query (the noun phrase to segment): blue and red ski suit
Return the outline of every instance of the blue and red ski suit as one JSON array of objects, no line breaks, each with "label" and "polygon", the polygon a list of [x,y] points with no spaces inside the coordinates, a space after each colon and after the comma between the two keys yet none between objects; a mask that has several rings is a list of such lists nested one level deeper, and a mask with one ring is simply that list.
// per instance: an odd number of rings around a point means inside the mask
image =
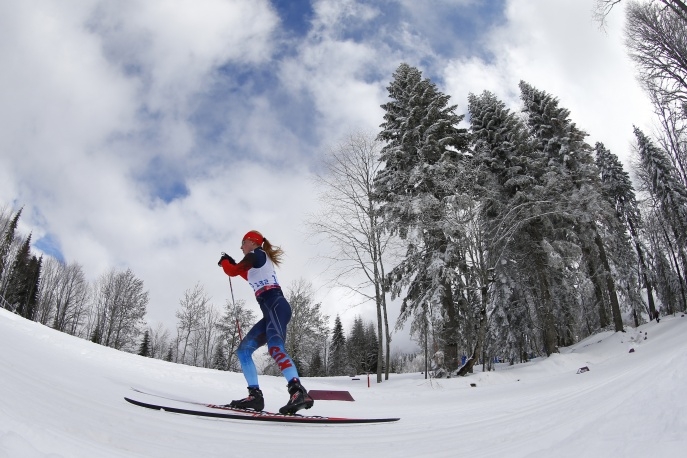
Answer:
[{"label": "blue and red ski suit", "polygon": [[286,351],[284,347],[288,323],[292,313],[290,305],[284,296],[278,282],[273,263],[262,248],[259,247],[248,253],[239,263],[232,262],[234,259],[222,259],[221,266],[228,276],[240,276],[248,281],[253,288],[263,316],[251,329],[242,340],[236,352],[249,387],[259,388],[257,371],[252,356],[256,349],[267,344],[269,353],[275,361],[285,378],[290,381],[298,377],[297,369],[291,358]]}]

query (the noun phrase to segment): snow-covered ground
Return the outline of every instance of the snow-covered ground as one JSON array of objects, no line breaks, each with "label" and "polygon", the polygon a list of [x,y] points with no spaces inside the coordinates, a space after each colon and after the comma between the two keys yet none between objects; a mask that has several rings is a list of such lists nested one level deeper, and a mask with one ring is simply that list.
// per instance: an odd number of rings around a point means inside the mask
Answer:
[{"label": "snow-covered ground", "polygon": [[[120,352],[63,334],[0,309],[0,458],[113,457],[377,456],[564,457],[687,457],[687,316],[668,317],[619,334],[607,332],[589,338],[549,358],[461,378],[428,381],[420,374],[392,374],[389,381],[368,387],[365,376],[356,381],[348,377],[303,379],[307,389],[348,390],[356,402],[318,401],[308,414],[335,416],[378,417],[401,417],[400,422],[368,425],[294,425],[201,418],[145,409],[126,403],[122,397],[134,395],[131,386],[205,402],[225,403],[246,393],[243,375],[178,365]],[[268,410],[276,410],[288,399],[283,378],[260,376]],[[590,367],[588,372],[577,374],[581,366]]]}]

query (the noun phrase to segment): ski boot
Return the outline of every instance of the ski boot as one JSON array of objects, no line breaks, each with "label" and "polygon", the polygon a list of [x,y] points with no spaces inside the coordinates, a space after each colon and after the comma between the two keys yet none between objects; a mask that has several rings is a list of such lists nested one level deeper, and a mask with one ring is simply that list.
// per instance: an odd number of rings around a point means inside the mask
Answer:
[{"label": "ski boot", "polygon": [[234,400],[226,406],[231,408],[249,410],[262,411],[264,408],[264,400],[262,391],[256,387],[248,387],[249,394],[246,398],[239,400]]},{"label": "ski boot", "polygon": [[313,406],[314,401],[305,388],[300,383],[299,379],[293,378],[287,386],[290,396],[288,403],[278,410],[280,413],[286,415],[294,415],[298,410],[305,409],[309,409]]}]

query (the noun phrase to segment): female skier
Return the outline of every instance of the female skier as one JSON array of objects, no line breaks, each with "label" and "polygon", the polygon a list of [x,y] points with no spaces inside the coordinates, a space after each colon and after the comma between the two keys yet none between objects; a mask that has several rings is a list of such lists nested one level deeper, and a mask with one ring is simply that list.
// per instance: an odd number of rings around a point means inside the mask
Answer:
[{"label": "female skier", "polygon": [[247,280],[252,287],[263,315],[262,319],[258,321],[242,340],[236,352],[248,385],[248,395],[245,399],[231,401],[228,407],[261,411],[264,407],[263,394],[259,387],[257,370],[252,357],[253,351],[267,343],[269,352],[288,382],[287,388],[290,395],[288,403],[279,409],[279,413],[292,415],[302,408],[308,409],[313,406],[314,401],[300,382],[297,370],[293,361],[284,349],[287,325],[291,317],[291,306],[285,298],[277,280],[275,269],[280,263],[283,253],[280,248],[272,245],[257,231],[251,230],[243,237],[241,249],[245,257],[238,263],[224,252],[218,263],[229,277],[240,276]]}]

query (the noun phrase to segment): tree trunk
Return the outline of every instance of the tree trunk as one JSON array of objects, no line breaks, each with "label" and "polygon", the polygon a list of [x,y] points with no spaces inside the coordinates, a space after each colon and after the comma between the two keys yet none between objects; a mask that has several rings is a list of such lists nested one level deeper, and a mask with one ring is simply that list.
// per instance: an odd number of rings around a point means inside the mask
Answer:
[{"label": "tree trunk", "polygon": [[386,294],[384,294],[382,298],[383,302],[383,311],[385,331],[386,341],[385,364],[385,380],[389,380],[390,364],[390,346],[391,338],[388,320],[388,317],[386,303]]},{"label": "tree trunk", "polygon": [[624,332],[621,313],[614,282],[606,253],[601,238],[595,228],[595,242],[598,248],[601,261],[605,271],[605,275],[608,293],[611,303],[611,309],[616,332]]},{"label": "tree trunk", "polygon": [[593,257],[589,248],[584,243],[582,247],[583,254],[587,262],[588,270],[590,278],[594,287],[594,291],[596,299],[596,303],[599,314],[599,327],[603,329],[610,324],[607,312],[605,297],[603,291],[603,286],[600,281],[597,265]]},{"label": "tree trunk", "polygon": [[647,273],[648,269],[647,265],[637,232],[636,231],[633,222],[628,218],[627,223],[638,255],[643,281],[647,291],[647,295],[649,310],[649,318],[655,316],[656,309],[653,297],[653,288],[652,283],[649,279]]},{"label": "tree trunk", "polygon": [[[384,353],[384,337],[382,317],[384,288],[383,287],[383,276],[380,271],[381,257],[381,248],[379,244],[379,239],[376,232],[377,230],[376,219],[373,213],[369,213],[370,226],[374,228],[370,238],[372,265],[373,263],[373,275],[375,294],[375,300],[377,320],[377,332],[378,338],[377,355],[377,383],[382,383],[382,360]],[[369,204],[372,208],[372,203],[370,200]]]},{"label": "tree trunk", "polygon": [[558,353],[557,332],[552,309],[552,303],[550,290],[546,272],[546,265],[539,255],[538,264],[537,268],[538,272],[541,296],[541,304],[539,308],[539,313],[543,328],[543,343],[546,354],[549,356],[554,353]]},{"label": "tree trunk", "polygon": [[[380,317],[379,315],[381,307],[381,318],[383,318],[385,346],[386,346],[384,354],[385,380],[389,380],[390,362],[390,346],[391,338],[388,321],[388,317],[386,300],[385,273],[384,264],[382,254],[382,243],[379,235],[381,231],[374,232],[373,241],[377,247],[378,259],[378,270],[376,270],[375,285],[380,291],[379,296],[381,300],[378,304],[378,323]],[[382,338],[382,332],[379,328],[380,352],[383,348],[381,344]],[[378,228],[377,220],[375,217],[375,227]],[[377,268],[377,262],[374,267]]]},{"label": "tree trunk", "polygon": [[[673,262],[678,276],[683,303],[683,310],[687,312],[687,296],[684,285],[685,281],[683,275],[681,271],[680,266],[678,259],[678,255],[676,255],[675,250],[668,234],[664,226],[662,225],[663,230],[665,239],[671,253],[671,257],[673,258]],[[667,304],[669,308],[672,307],[671,304]]]},{"label": "tree trunk", "polygon": [[457,376],[464,376],[472,372],[474,366],[483,352],[483,347],[486,335],[487,325],[487,315],[488,293],[488,285],[486,285],[481,288],[481,303],[480,307],[478,331],[474,349],[471,357],[467,360],[466,364],[462,366],[458,372]]},{"label": "tree trunk", "polygon": [[[382,359],[384,348],[383,344],[384,344],[383,340],[384,334],[383,334],[382,311],[382,303],[381,294],[384,294],[380,290],[379,284],[375,281],[375,294],[377,313],[377,325],[378,343],[377,350],[378,354],[377,365],[377,383],[382,383]],[[375,275],[378,275],[377,270],[375,266]]]},{"label": "tree trunk", "polygon": [[442,282],[445,293],[442,298],[442,307],[444,311],[446,319],[444,323],[443,336],[446,352],[445,357],[445,363],[449,372],[456,370],[458,368],[457,347],[456,339],[457,335],[458,322],[455,311],[453,295],[450,282],[446,280]]},{"label": "tree trunk", "polygon": [[428,376],[429,368],[428,343],[428,339],[429,329],[427,315],[427,307],[425,306],[423,307],[424,319],[423,317],[424,322],[423,327],[424,325],[424,344],[425,366],[425,379],[428,379],[429,375]]}]

